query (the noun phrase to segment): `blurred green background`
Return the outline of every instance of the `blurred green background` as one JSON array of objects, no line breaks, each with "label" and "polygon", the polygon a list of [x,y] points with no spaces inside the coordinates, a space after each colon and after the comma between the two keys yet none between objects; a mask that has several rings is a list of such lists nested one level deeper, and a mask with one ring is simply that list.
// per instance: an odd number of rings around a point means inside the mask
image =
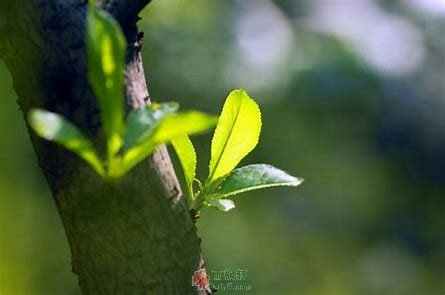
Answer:
[{"label": "blurred green background", "polygon": [[[271,163],[307,180],[299,189],[274,189],[239,196],[236,210],[226,214],[211,210],[204,211],[198,225],[208,270],[246,269],[252,292],[219,292],[223,294],[382,295],[445,295],[445,37],[445,2],[441,0],[211,0],[155,0],[143,11],[140,26],[145,33],[144,57],[152,99],[156,101],[178,100],[184,108],[195,108],[217,114],[229,90],[243,86],[260,103],[263,113],[263,131],[260,145],[243,163]],[[76,278],[70,271],[70,256],[62,226],[31,147],[6,66],[0,61],[0,180],[0,295],[79,294]],[[198,149],[201,176],[206,173],[211,134],[192,138]]]}]

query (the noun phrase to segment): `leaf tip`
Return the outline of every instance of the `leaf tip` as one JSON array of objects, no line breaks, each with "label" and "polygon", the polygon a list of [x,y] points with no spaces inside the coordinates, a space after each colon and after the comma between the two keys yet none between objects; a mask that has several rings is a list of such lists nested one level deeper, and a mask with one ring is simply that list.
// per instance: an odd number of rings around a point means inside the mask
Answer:
[{"label": "leaf tip", "polygon": [[223,212],[227,212],[235,208],[235,204],[233,200],[227,199],[212,199],[208,201],[211,207],[212,206]]}]

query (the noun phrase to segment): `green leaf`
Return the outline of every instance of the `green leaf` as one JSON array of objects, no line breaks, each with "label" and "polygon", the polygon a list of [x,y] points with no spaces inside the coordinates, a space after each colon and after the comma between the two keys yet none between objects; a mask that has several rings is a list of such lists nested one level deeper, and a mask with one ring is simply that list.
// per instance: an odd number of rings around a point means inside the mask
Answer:
[{"label": "green leaf", "polygon": [[101,162],[95,151],[92,143],[83,135],[81,131],[60,115],[39,109],[35,109],[30,111],[28,118],[29,123],[37,135],[47,140],[55,142],[63,146],[67,149],[75,153],[91,165],[98,174],[104,176],[105,172]]},{"label": "green leaf", "polygon": [[189,201],[190,205],[194,199],[193,184],[196,174],[197,156],[193,145],[190,139],[187,135],[183,135],[173,139],[171,142],[177,154],[183,169],[188,191]]},{"label": "green leaf", "polygon": [[89,5],[87,18],[86,35],[87,61],[88,79],[97,98],[101,116],[102,124],[107,135],[108,151],[109,157],[115,155],[120,149],[122,142],[121,136],[124,128],[124,78],[126,43],[125,38],[119,25],[108,13],[97,8],[93,5]]},{"label": "green leaf", "polygon": [[162,119],[154,133],[139,144],[136,145],[125,153],[123,159],[123,166],[120,172],[124,174],[151,154],[152,154],[158,145],[169,142],[179,136],[195,134],[203,132],[213,127],[217,121],[217,117],[194,111],[190,111],[182,113],[169,115]]},{"label": "green leaf", "polygon": [[183,135],[187,135],[198,134],[203,132],[215,126],[217,122],[218,118],[214,116],[210,115],[197,111],[188,111],[177,114],[174,114],[166,117],[161,123],[155,133],[153,139],[155,143],[159,144],[168,142],[177,137]]},{"label": "green leaf", "polygon": [[229,199],[210,199],[208,200],[207,200],[210,206],[216,207],[219,210],[225,212],[229,211],[235,208],[235,205],[233,201]]},{"label": "green leaf", "polygon": [[253,165],[249,165],[235,170],[225,178],[214,193],[219,196],[216,198],[225,198],[245,192],[269,187],[284,186],[289,186],[298,187],[303,181],[303,179],[292,176],[281,170],[270,165],[262,164],[255,164]]},{"label": "green leaf", "polygon": [[129,115],[127,120],[126,127],[126,131],[124,141],[123,151],[126,152],[132,147],[136,145],[141,143],[148,138],[153,134],[160,123],[165,117],[177,111],[180,106],[176,103],[163,103],[161,104],[153,104],[142,107],[132,111]]},{"label": "green leaf", "polygon": [[250,98],[245,90],[240,89],[230,93],[226,100],[213,137],[212,141],[208,183],[213,181],[231,172],[245,156],[249,154],[254,148],[257,145],[261,129],[261,114],[258,105]]}]

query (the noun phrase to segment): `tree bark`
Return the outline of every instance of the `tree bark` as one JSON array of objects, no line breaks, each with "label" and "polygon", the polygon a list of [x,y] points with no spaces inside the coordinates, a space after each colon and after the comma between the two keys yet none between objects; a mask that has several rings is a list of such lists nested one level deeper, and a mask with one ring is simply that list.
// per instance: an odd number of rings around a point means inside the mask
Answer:
[{"label": "tree bark", "polygon": [[[82,160],[56,145],[43,140],[30,133],[39,164],[43,171],[55,201],[67,235],[72,255],[72,268],[79,278],[79,284],[83,294],[199,294],[191,284],[191,278],[195,271],[203,266],[200,250],[200,240],[182,194],[166,148],[162,147],[148,160],[143,162],[128,174],[119,184],[111,185],[103,182]],[[31,108],[39,107],[62,114],[75,124],[100,146],[104,145],[96,102],[86,77],[86,68],[84,34],[87,6],[85,0],[3,0],[0,4],[0,56],[6,63],[12,75],[19,105],[25,116]],[[105,0],[100,4],[120,22],[128,42],[126,77],[127,110],[147,104],[149,97],[140,52],[141,37],[136,26],[139,12],[150,0]]]}]

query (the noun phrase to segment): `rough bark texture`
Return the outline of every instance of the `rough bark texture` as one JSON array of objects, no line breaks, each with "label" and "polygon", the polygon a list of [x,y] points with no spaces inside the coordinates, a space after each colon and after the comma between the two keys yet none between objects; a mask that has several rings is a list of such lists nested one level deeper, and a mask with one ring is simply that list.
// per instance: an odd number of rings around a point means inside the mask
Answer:
[{"label": "rough bark texture", "polygon": [[[36,137],[30,132],[39,163],[46,177],[59,211],[68,239],[72,254],[73,270],[79,277],[79,283],[83,294],[197,294],[196,289],[191,286],[191,275],[203,265],[200,254],[200,241],[184,200],[168,154],[164,146],[150,159],[140,164],[117,185],[107,185],[80,159],[59,147]],[[99,145],[103,144],[97,107],[86,77],[84,38],[84,28],[86,12],[86,0],[3,0],[0,4],[0,56],[6,63],[12,75],[20,107],[25,115],[30,108],[39,107],[62,114],[77,125]],[[136,26],[137,14],[150,0],[105,0],[100,4],[118,19],[124,30],[128,43],[126,86],[128,109],[144,105],[149,99],[139,48],[140,40]]]}]

